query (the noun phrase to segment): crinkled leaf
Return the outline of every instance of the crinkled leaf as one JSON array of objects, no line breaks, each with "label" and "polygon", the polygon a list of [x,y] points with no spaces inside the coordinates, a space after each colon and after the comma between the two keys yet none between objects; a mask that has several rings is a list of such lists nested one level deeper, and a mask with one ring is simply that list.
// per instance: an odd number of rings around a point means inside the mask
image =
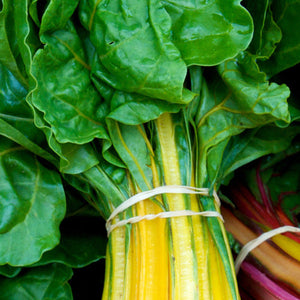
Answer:
[{"label": "crinkled leaf", "polygon": [[56,246],[59,241],[59,225],[63,218],[65,213],[65,197],[61,181],[57,172],[46,168],[38,161],[36,157],[21,147],[1,137],[0,150],[1,155],[0,157],[1,187],[0,194],[1,212],[0,259],[0,264],[4,264],[8,263],[13,266],[27,265],[38,261],[43,252]]},{"label": "crinkled leaf", "polygon": [[[86,145],[81,147],[74,145],[70,151],[70,144],[60,145],[57,141],[52,132],[52,127],[43,119],[43,115],[40,110],[33,106],[33,99],[31,93],[27,100],[34,112],[34,124],[31,108],[26,104],[25,99],[27,93],[26,89],[19,83],[15,77],[16,71],[12,74],[4,65],[0,65],[1,81],[0,85],[2,93],[0,95],[1,102],[0,107],[1,126],[1,134],[18,143],[34,153],[48,160],[57,165],[56,159],[38,146],[46,148],[44,135],[45,133],[50,146],[55,153],[61,157],[60,168],[63,172],[76,173],[86,170],[98,162],[90,146]],[[13,28],[11,35],[13,36],[17,35],[20,40],[15,48],[19,51],[16,55],[22,50],[23,51],[21,63],[25,63],[27,66],[31,65],[31,53],[35,49],[32,45],[34,31],[27,18],[25,6],[27,1],[20,1],[15,5],[9,5],[3,10],[3,14],[6,12],[4,20],[9,19],[18,14],[23,21],[22,31],[14,33]],[[51,4],[48,8],[49,13],[52,13],[57,3]],[[37,127],[42,129],[44,132],[37,130]],[[44,23],[47,24],[47,17]],[[35,141],[38,145],[34,144]]]},{"label": "crinkled leaf", "polygon": [[285,84],[279,85],[272,82],[270,83],[265,80],[261,80],[261,74],[258,68],[255,69],[257,66],[252,58],[245,55],[236,60],[230,60],[220,66],[219,71],[224,81],[230,88],[242,111],[243,118],[245,114],[255,114],[255,120],[250,121],[257,124],[263,123],[266,119],[267,122],[278,120],[288,123],[290,122],[290,117],[288,109],[287,99],[291,93]]},{"label": "crinkled leaf", "polygon": [[10,71],[0,63],[0,78],[1,76],[0,87],[1,91],[0,96],[0,134],[14,141],[34,153],[55,164],[56,160],[48,151],[43,133],[34,126],[32,111],[30,109],[25,100],[27,93],[25,89],[15,78]]},{"label": "crinkled leaf", "polygon": [[[247,56],[243,56],[240,58],[229,60],[219,66],[220,77],[215,73],[211,74],[207,74],[207,85],[204,83],[202,88],[196,120],[197,132],[200,144],[198,168],[199,178],[199,186],[213,185],[220,167],[214,166],[216,154],[210,160],[209,156],[209,152],[215,152],[212,147],[220,147],[219,144],[230,137],[238,134],[248,128],[254,128],[279,120],[289,123],[290,117],[286,100],[289,95],[289,89],[285,86],[267,82],[263,73],[260,73],[255,62]],[[215,171],[211,171],[211,163]],[[222,151],[219,151],[218,155],[222,155]]]},{"label": "crinkled leaf", "polygon": [[107,239],[104,230],[101,232],[100,228],[105,228],[104,223],[99,220],[99,216],[95,218],[88,217],[86,218],[78,216],[74,216],[66,219],[61,226],[61,237],[60,244],[53,249],[44,253],[42,257],[34,266],[39,266],[55,262],[64,264],[73,268],[80,268],[88,265],[93,262],[105,257]]},{"label": "crinkled leaf", "polygon": [[37,35],[37,31],[32,21],[27,12],[29,4],[29,0],[14,0],[10,1],[3,0],[3,8],[0,14],[0,62],[10,70],[10,71],[23,86],[27,88],[30,84],[31,78],[30,71],[32,55],[40,45],[40,42]]},{"label": "crinkled leaf", "polygon": [[[1,90],[0,101],[0,134],[23,146],[24,148],[49,161],[58,167],[57,159],[50,153],[48,148],[45,144],[45,138],[43,132],[37,129],[33,121],[33,116],[30,108],[25,101],[26,91],[13,76],[4,66],[0,65],[0,74],[3,76],[0,84]],[[49,143],[53,150],[61,157],[60,166],[61,171],[69,173],[79,173],[89,168],[98,163],[98,161],[92,148],[89,144],[83,145],[72,145],[69,143],[60,145],[51,134],[51,130],[45,126],[40,126],[48,136]],[[45,124],[47,123],[42,119],[38,119],[37,110],[35,110],[35,121]]]},{"label": "crinkled leaf", "polygon": [[209,66],[216,65],[227,59],[235,56],[242,50],[246,49],[251,40],[253,32],[253,27],[252,18],[245,8],[240,5],[240,1],[232,0],[221,1],[183,0],[178,1],[166,0],[163,3],[172,19],[172,40],[180,51],[187,65],[200,65]]},{"label": "crinkled leaf", "polygon": [[64,30],[59,30],[43,36],[43,42],[46,44],[44,49],[38,51],[33,60],[32,72],[37,81],[37,86],[34,90],[31,97],[31,103],[40,111],[44,113],[43,117],[50,126],[57,140],[61,143],[66,143],[68,142],[81,144],[86,143],[92,140],[96,137],[101,138],[108,138],[103,123],[103,119],[106,114],[106,109],[103,107],[101,98],[91,83],[89,75],[89,67],[85,62],[85,54],[80,40],[73,25],[69,22]]},{"label": "crinkled leaf", "polygon": [[260,64],[263,70],[271,77],[280,72],[295,65],[300,62],[300,31],[296,29],[300,27],[299,11],[300,9],[300,0],[283,0],[281,1],[272,1],[272,5],[271,8],[273,12],[274,19],[277,24],[281,30],[282,34],[282,38],[275,51],[268,61],[262,62]]},{"label": "crinkled leaf", "polygon": [[[57,141],[53,133],[50,125],[44,120],[41,112],[31,105],[31,99],[29,96],[28,102],[34,111],[34,117],[35,125],[43,131],[46,136],[47,141],[50,148],[58,155],[60,159],[58,165],[59,170],[64,173],[75,174],[83,172],[87,170],[98,163],[97,156],[92,147],[91,144],[87,144],[81,145],[69,143],[62,144]],[[20,144],[20,139],[16,141]],[[35,153],[33,150],[26,147],[30,150]]]},{"label": "crinkled leaf", "polygon": [[181,57],[180,53],[170,39],[171,19],[159,1],[131,0],[106,2],[93,0],[95,1],[81,1],[79,12],[81,20],[85,27],[90,33],[90,38],[96,49],[97,53],[92,69],[93,76],[112,87],[126,92],[135,93],[167,101],[173,103],[186,103],[192,100],[193,94],[183,89],[183,83],[185,79],[187,70],[184,62]]},{"label": "crinkled leaf", "polygon": [[51,265],[25,270],[18,276],[12,279],[4,278],[0,278],[0,289],[1,299],[6,300],[46,300],[50,299],[65,300],[72,300],[73,298],[71,289],[67,281],[73,276],[72,269],[66,266],[58,264],[53,264]]}]

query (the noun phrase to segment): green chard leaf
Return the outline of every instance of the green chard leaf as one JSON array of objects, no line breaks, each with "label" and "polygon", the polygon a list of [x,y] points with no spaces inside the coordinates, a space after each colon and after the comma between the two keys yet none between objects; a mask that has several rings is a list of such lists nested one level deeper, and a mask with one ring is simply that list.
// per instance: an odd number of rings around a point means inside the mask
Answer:
[{"label": "green chard leaf", "polygon": [[298,15],[300,7],[300,0],[293,1],[289,0],[280,1],[276,1],[272,1],[271,8],[275,22],[279,27],[282,33],[282,38],[280,42],[277,46],[273,54],[268,61],[264,61],[259,63],[262,69],[267,73],[268,77],[271,77],[286,69],[290,68],[300,62],[300,34],[299,30],[295,30],[295,28],[299,28],[300,22]]},{"label": "green chard leaf", "polygon": [[272,1],[268,0],[263,0],[259,1],[244,1],[243,4],[250,12],[254,22],[254,33],[253,38],[247,50],[260,59],[266,60],[271,56],[282,37],[282,34],[280,29],[274,20],[271,8]]},{"label": "green chard leaf", "polygon": [[267,125],[260,128],[251,130],[245,130],[242,134],[232,137],[224,153],[219,177],[224,178],[240,167],[263,156],[273,153],[278,153],[287,149],[291,144],[296,135],[300,133],[300,126],[290,126],[286,128],[280,128],[271,125]]},{"label": "green chard leaf", "polygon": [[32,57],[35,52],[41,44],[37,34],[37,28],[27,12],[30,0],[18,0],[8,1],[4,0],[2,10],[0,14],[0,61],[26,89],[32,84],[32,78],[30,72]]},{"label": "green chard leaf", "polygon": [[222,1],[182,0],[178,1],[166,0],[163,3],[172,20],[172,40],[179,49],[184,60],[188,66],[193,65],[198,65],[209,66],[216,65],[227,59],[235,56],[242,50],[246,49],[251,40],[253,32],[253,24],[252,19],[247,10],[240,5],[240,1],[230,0]]},{"label": "green chard leaf", "polygon": [[99,95],[92,85],[89,76],[89,67],[85,62],[83,49],[79,38],[72,23],[68,22],[65,29],[55,31],[42,36],[42,40],[46,44],[44,49],[38,51],[34,57],[32,67],[32,73],[37,81],[37,86],[32,92],[30,101],[38,110],[44,114],[43,117],[50,126],[58,142],[63,143],[70,142],[80,144],[86,143],[92,140],[96,137],[101,138],[107,138],[103,122],[106,112],[103,108],[102,101]]},{"label": "green chard leaf", "polygon": [[130,0],[123,2],[119,1],[109,2],[101,2],[96,1],[81,1],[79,11],[81,22],[90,33],[90,38],[96,49],[97,54],[92,67],[92,73],[95,78],[116,89],[127,92],[164,100],[173,103],[185,104],[191,101],[194,95],[183,87],[187,71],[186,65],[182,59],[179,51],[170,39],[171,19],[159,1],[138,1]]},{"label": "green chard leaf", "polygon": [[[13,5],[10,0],[9,2],[4,0],[2,9],[0,13],[0,62],[7,67],[24,86],[28,87],[28,80],[27,75],[25,69],[26,67],[22,58],[23,58],[26,52],[26,50],[24,54],[24,47],[26,47],[24,43],[24,31],[28,31],[28,23],[26,23],[26,6],[27,1],[24,0],[20,1],[14,1]],[[18,29],[18,24],[21,30],[15,31],[16,25]],[[23,7],[20,9],[21,5]]]},{"label": "green chard leaf", "polygon": [[46,32],[52,32],[56,30],[63,29],[74,12],[78,4],[79,0],[50,0],[43,14],[41,23],[40,28],[39,35],[42,36]]},{"label": "green chard leaf", "polygon": [[108,126],[113,144],[116,150],[121,158],[125,163],[127,168],[128,169],[141,190],[148,190],[152,188],[152,171],[149,165],[151,164],[150,157],[150,153],[145,140],[146,135],[142,126],[129,126],[117,123],[117,122],[112,121],[108,122]]},{"label": "green chard leaf", "polygon": [[[90,146],[86,145],[82,147],[74,145],[71,150],[69,145],[63,145],[59,144],[52,132],[52,127],[44,119],[43,113],[33,104],[34,97],[26,89],[31,79],[31,85],[33,85],[36,79],[28,69],[26,74],[22,71],[28,79],[21,78],[17,67],[13,65],[15,55],[18,59],[17,63],[22,67],[18,68],[23,71],[23,64],[27,68],[31,67],[32,58],[31,57],[39,44],[36,40],[35,30],[26,12],[26,1],[19,1],[14,7],[5,3],[2,12],[4,25],[11,19],[13,15],[20,15],[18,23],[22,21],[22,31],[13,32],[15,27],[12,27],[9,35],[4,31],[4,27],[0,32],[7,37],[19,37],[14,39],[19,42],[11,49],[11,57],[4,57],[0,68],[1,74],[1,97],[5,101],[1,101],[0,113],[1,121],[1,134],[18,143],[34,153],[44,158],[57,165],[56,159],[50,154],[39,147],[48,148],[45,142],[44,133],[46,136],[50,147],[60,158],[60,170],[71,173],[77,173],[90,167],[98,162]],[[51,4],[48,8],[49,12],[53,14],[55,5]],[[4,43],[3,51],[9,51],[9,45]],[[47,28],[47,17],[44,23],[43,28]],[[24,101],[26,95],[29,106]],[[31,108],[35,114],[32,115]],[[85,159],[78,160],[78,157]],[[38,131],[39,127],[43,131]],[[70,8],[68,12],[70,15]],[[13,63],[7,64],[11,61]],[[63,23],[62,17],[61,22]]]},{"label": "green chard leaf", "polygon": [[203,82],[200,98],[197,100],[199,104],[198,111],[195,121],[200,145],[198,155],[198,182],[199,186],[210,186],[215,183],[219,170],[222,156],[230,137],[241,133],[246,129],[258,127],[277,121],[281,121],[287,124],[290,122],[290,115],[288,109],[287,99],[289,95],[289,89],[285,86],[267,82],[264,73],[260,72],[253,58],[247,54],[243,54],[236,58],[227,61],[218,67],[219,75],[213,72],[207,74],[207,83]]},{"label": "green chard leaf", "polygon": [[[67,11],[61,11],[57,1],[52,1],[47,8],[42,20],[41,26],[43,34],[40,39],[46,44],[44,49],[37,52],[33,59],[32,73],[36,81],[36,86],[26,99],[34,111],[35,122],[36,126],[44,131],[50,147],[60,158],[60,170],[65,173],[76,174],[84,171],[97,164],[98,160],[93,148],[88,142],[92,141],[95,137],[104,139],[108,138],[104,124],[104,117],[107,113],[107,109],[100,96],[92,84],[89,75],[89,67],[85,61],[85,51],[79,36],[69,18],[76,6],[74,4],[73,11],[69,5]],[[62,16],[60,21],[54,24],[50,20],[57,10]]]},{"label": "green chard leaf", "polygon": [[165,112],[176,113],[184,106],[177,104],[172,104],[162,100],[154,99],[144,96],[136,95],[138,94],[127,93],[119,91],[115,91],[111,100],[111,111],[107,117],[120,122],[124,124],[131,125],[136,125],[144,123],[157,118]]},{"label": "green chard leaf", "polygon": [[113,207],[116,207],[129,198],[128,187],[128,182],[124,175],[127,189],[122,189],[122,177],[121,182],[119,176],[114,176],[114,173],[120,173],[119,168],[108,168],[110,169],[114,169],[117,171],[111,174],[102,164],[100,164],[84,172],[84,176],[88,181],[91,186],[96,190],[96,198],[94,202],[96,206],[101,212],[102,215],[107,219],[110,215],[112,211]]},{"label": "green chard leaf", "polygon": [[31,264],[39,260],[42,253],[56,246],[59,242],[59,226],[65,214],[65,197],[60,177],[57,172],[44,167],[37,159],[38,158],[21,147],[0,136],[1,141],[0,146],[0,159],[1,187],[0,196],[1,214],[0,218],[1,222],[0,227],[0,264],[4,264],[8,263],[13,266],[19,266]]},{"label": "green chard leaf", "polygon": [[72,269],[63,265],[57,264],[53,264],[47,266],[34,268],[27,270],[23,270],[23,272],[16,277],[11,279],[5,278],[0,278],[0,289],[1,299],[6,300],[45,300],[49,299],[68,300],[72,300],[73,298],[71,288],[67,282],[72,276]]},{"label": "green chard leaf", "polygon": [[21,85],[7,68],[0,63],[0,75],[1,79],[0,84],[0,135],[4,136],[21,145],[30,151],[49,161],[55,165],[56,163],[56,158],[49,153],[46,141],[43,133],[35,127],[32,112],[27,104],[25,100],[27,93],[26,89]]},{"label": "green chard leaf", "polygon": [[27,90],[20,84],[14,76],[4,65],[0,63],[0,79],[1,77],[0,86],[0,118],[7,122],[18,130],[23,132],[26,136],[33,140],[41,141],[41,136],[42,136],[34,125],[33,121],[33,117],[32,113],[25,100],[27,94]]}]

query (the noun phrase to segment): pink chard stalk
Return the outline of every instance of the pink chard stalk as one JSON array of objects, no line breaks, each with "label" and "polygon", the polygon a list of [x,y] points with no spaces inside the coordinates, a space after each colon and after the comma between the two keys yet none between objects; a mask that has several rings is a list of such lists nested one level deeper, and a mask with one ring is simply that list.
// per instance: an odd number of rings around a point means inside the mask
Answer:
[{"label": "pink chard stalk", "polygon": [[[275,165],[269,158],[261,162],[250,169],[249,167],[233,179],[224,193],[234,204],[230,207],[223,207],[222,213],[227,231],[231,233],[240,246],[244,245],[264,233],[276,228],[287,226],[299,227],[300,198],[299,189],[299,158],[294,155]],[[242,299],[287,300],[300,299],[300,233],[288,232],[273,237],[253,250],[242,264],[238,277],[239,286]]]}]

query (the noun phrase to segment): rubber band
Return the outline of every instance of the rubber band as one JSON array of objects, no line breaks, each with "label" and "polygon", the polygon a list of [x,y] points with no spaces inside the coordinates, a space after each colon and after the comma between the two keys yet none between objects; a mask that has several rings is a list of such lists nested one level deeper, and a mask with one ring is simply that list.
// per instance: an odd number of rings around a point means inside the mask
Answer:
[{"label": "rubber band", "polygon": [[299,232],[300,234],[300,228],[292,226],[284,226],[269,231],[262,234],[257,238],[250,241],[243,246],[235,261],[235,270],[236,274],[238,274],[240,267],[242,263],[245,259],[248,254],[255,248],[257,247],[264,242],[269,239],[276,235],[287,232]]},{"label": "rubber band", "polygon": [[214,217],[218,217],[221,221],[225,222],[221,214],[215,211],[207,211],[197,212],[189,210],[181,210],[179,211],[171,211],[163,212],[156,214],[150,214],[142,216],[138,216],[123,220],[118,221],[116,224],[111,225],[107,226],[107,230],[108,236],[115,228],[123,226],[130,223],[131,224],[137,223],[143,220],[152,220],[158,218],[169,218],[187,216],[194,216],[199,215],[197,216]]},{"label": "rubber band", "polygon": [[[172,211],[162,212],[155,215],[151,214],[143,216],[139,216],[130,218],[129,219],[121,220],[114,224],[111,224],[112,220],[120,213],[139,202],[161,194],[196,194],[205,196],[209,196],[210,189],[206,188],[199,188],[188,186],[172,185],[167,186],[163,186],[139,193],[131,197],[125,201],[114,210],[106,222],[106,227],[108,236],[115,228],[123,226],[127,224],[132,223],[131,224],[139,222],[143,220],[152,220],[156,218],[167,218],[185,216],[191,216],[196,215],[210,217],[217,217],[223,221],[221,214],[215,211],[211,211],[195,212],[190,210]],[[212,194],[217,205],[220,206],[220,201],[215,191],[214,190]]]}]

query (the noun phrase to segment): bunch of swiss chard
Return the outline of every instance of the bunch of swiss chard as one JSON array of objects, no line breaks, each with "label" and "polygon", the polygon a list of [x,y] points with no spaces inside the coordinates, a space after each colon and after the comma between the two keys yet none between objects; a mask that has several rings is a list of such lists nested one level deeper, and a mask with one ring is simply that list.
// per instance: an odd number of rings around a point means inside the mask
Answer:
[{"label": "bunch of swiss chard", "polygon": [[[240,170],[235,178],[226,189],[228,197],[233,201],[235,208],[223,208],[223,215],[225,219],[226,228],[240,244],[244,244],[267,231],[285,226],[299,227],[300,204],[299,167],[299,139],[289,149],[284,152],[268,157],[255,163],[250,170]],[[247,259],[241,266],[241,272],[238,277],[241,291],[252,298],[259,299],[300,299],[300,287],[298,279],[300,275],[300,233],[287,232],[273,237],[251,253]]]},{"label": "bunch of swiss chard", "polygon": [[0,286],[1,299],[72,299],[72,290],[67,282],[72,276],[72,269],[84,267],[104,257],[106,247],[106,268],[102,299],[240,299],[230,248],[222,221],[215,217],[184,217],[146,221],[125,225],[114,230],[107,239],[98,220],[107,219],[116,207],[137,193],[166,185],[180,185],[207,188],[210,193],[206,196],[165,194],[139,203],[118,216],[115,221],[137,216],[177,210],[221,211],[213,194],[224,182],[228,182],[236,169],[262,156],[288,149],[299,132],[297,99],[291,97],[288,86],[274,78],[300,61],[299,46],[300,40],[295,29],[299,21],[296,13],[300,1],[247,1],[241,5],[239,1],[169,1],[23,0],[1,0],[0,5]]}]

